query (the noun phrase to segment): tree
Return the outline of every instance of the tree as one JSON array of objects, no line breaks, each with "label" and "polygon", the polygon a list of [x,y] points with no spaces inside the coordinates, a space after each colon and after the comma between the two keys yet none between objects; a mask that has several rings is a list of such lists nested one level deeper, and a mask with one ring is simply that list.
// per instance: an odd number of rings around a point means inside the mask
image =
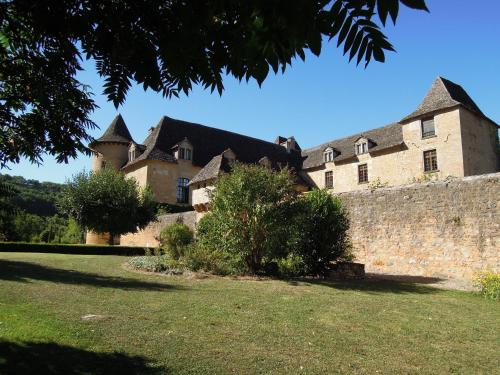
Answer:
[{"label": "tree", "polygon": [[168,97],[190,92],[194,84],[223,93],[223,74],[231,75],[240,80],[254,79],[261,85],[271,70],[284,72],[294,58],[305,59],[305,51],[309,50],[316,55],[320,55],[323,40],[336,38],[336,45],[357,62],[385,61],[385,52],[395,50],[381,31],[389,15],[396,23],[400,3],[414,9],[427,10],[424,0],[295,0],[292,7],[289,0],[115,0],[92,1],[86,0],[8,0],[0,2],[0,120],[2,127],[0,134],[0,166],[19,161],[21,156],[29,158],[32,162],[41,162],[43,153],[48,152],[60,162],[76,157],[78,151],[89,152],[85,144],[91,138],[86,131],[96,126],[89,117],[96,106],[87,86],[75,79],[83,58],[95,60],[98,73],[105,79],[104,92],[115,106],[122,104],[133,81]]},{"label": "tree", "polygon": [[68,181],[59,204],[60,210],[76,220],[82,227],[100,233],[110,233],[109,243],[112,244],[114,236],[131,232],[133,233],[143,228],[156,217],[156,205],[152,198],[152,194],[149,188],[140,189],[134,179],[127,179],[123,173],[115,171],[110,168],[105,168],[96,172],[82,172],[73,177],[72,181]]},{"label": "tree", "polygon": [[14,218],[17,210],[15,206],[12,201],[18,191],[11,185],[3,181],[0,181],[0,240],[4,240],[9,239],[12,235],[12,230]]},{"label": "tree", "polygon": [[293,254],[299,256],[303,266],[302,273],[309,275],[316,275],[326,276],[330,270],[330,265],[334,261],[351,259],[351,245],[348,233],[349,221],[347,214],[343,209],[340,199],[331,195],[328,191],[315,189],[299,198],[295,209],[296,215],[292,221],[294,228],[291,232],[289,244]]},{"label": "tree", "polygon": [[197,238],[200,246],[212,251],[221,251],[238,259],[244,266],[245,271],[253,274],[261,271],[265,261],[269,262],[274,258],[283,256],[287,251],[286,246],[288,230],[287,222],[290,218],[291,212],[290,207],[297,195],[287,169],[278,172],[274,172],[264,167],[252,165],[235,164],[231,173],[223,176],[218,180],[211,195],[210,204],[211,211],[199,222],[197,230]]}]

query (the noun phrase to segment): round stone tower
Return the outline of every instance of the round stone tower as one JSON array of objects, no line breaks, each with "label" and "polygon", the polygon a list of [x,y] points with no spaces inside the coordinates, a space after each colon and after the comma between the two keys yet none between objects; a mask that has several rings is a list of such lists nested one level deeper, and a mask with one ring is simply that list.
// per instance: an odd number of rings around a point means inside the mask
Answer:
[{"label": "round stone tower", "polygon": [[[94,153],[92,163],[92,171],[97,171],[105,167],[119,170],[128,162],[128,155],[129,145],[133,140],[127,127],[121,115],[118,114],[101,137],[93,141],[89,146]],[[109,234],[104,233],[100,234],[89,231],[86,236],[86,244],[109,244]],[[113,244],[119,244],[119,236],[113,240]]]},{"label": "round stone tower", "polygon": [[127,162],[129,145],[133,140],[127,127],[121,115],[119,113],[101,137],[92,142],[89,146],[95,153],[93,157],[92,170],[97,171],[105,166],[118,170]]}]

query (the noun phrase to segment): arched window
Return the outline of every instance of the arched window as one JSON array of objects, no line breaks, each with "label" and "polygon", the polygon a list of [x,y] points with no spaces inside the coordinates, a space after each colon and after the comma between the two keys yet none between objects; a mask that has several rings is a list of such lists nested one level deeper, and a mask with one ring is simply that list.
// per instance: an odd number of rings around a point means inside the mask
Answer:
[{"label": "arched window", "polygon": [[177,188],[176,193],[177,203],[189,203],[189,189],[188,185],[189,183],[189,179],[180,177],[182,178],[178,178],[177,183]]}]

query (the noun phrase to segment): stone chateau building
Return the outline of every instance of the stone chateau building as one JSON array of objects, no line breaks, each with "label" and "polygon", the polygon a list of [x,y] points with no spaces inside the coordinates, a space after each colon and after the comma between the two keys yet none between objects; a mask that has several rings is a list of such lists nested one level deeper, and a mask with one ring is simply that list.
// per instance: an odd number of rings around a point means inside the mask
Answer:
[{"label": "stone chateau building", "polygon": [[[500,168],[498,129],[497,123],[486,116],[461,86],[439,76],[417,109],[397,122],[337,140],[332,140],[312,148],[302,150],[294,137],[277,137],[274,143],[206,126],[165,117],[153,128],[141,144],[133,140],[122,117],[118,115],[101,137],[92,142],[90,146],[95,152],[92,170],[108,166],[123,171],[127,176],[135,178],[140,185],[151,185],[156,201],[173,204],[192,205],[199,214],[207,210],[208,192],[220,174],[229,172],[233,161],[248,163],[258,163],[271,168],[289,167],[294,173],[298,189],[303,192],[315,187],[330,189],[334,194],[372,188],[376,186],[391,186],[432,179],[441,180],[450,176],[461,177],[498,172]],[[86,243],[100,243],[105,239],[94,235],[89,235]]]}]

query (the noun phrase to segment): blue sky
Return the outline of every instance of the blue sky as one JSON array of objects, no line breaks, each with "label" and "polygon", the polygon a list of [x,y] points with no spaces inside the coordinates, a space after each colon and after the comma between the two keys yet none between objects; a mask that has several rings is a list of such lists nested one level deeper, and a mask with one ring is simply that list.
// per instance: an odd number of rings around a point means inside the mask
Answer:
[{"label": "blue sky", "polygon": [[[93,113],[92,118],[101,128],[91,132],[96,138],[104,131],[117,113],[121,113],[134,139],[140,142],[145,138],[148,128],[155,125],[163,115],[216,127],[271,141],[278,135],[287,136],[294,135],[302,148],[308,148],[326,141],[384,125],[398,120],[415,109],[436,77],[440,75],[462,85],[485,113],[500,123],[500,50],[499,46],[500,34],[500,0],[426,0],[431,14],[403,8],[396,26],[389,25],[385,30],[397,52],[388,54],[386,63],[381,64],[374,62],[366,69],[349,63],[333,43],[323,45],[323,52],[319,58],[309,54],[305,62],[297,61],[283,75],[269,76],[260,89],[255,82],[240,82],[228,77],[225,81],[226,90],[221,97],[197,87],[188,97],[168,100],[153,92],[144,92],[141,87],[134,87],[130,92],[125,103],[118,110],[102,96],[102,82],[96,73],[92,62],[85,63],[85,70],[78,78],[92,87],[99,108]],[[41,168],[24,161],[0,172],[46,181],[63,182],[82,169],[90,169],[90,158],[83,155],[67,164],[58,164],[47,155]]]}]

